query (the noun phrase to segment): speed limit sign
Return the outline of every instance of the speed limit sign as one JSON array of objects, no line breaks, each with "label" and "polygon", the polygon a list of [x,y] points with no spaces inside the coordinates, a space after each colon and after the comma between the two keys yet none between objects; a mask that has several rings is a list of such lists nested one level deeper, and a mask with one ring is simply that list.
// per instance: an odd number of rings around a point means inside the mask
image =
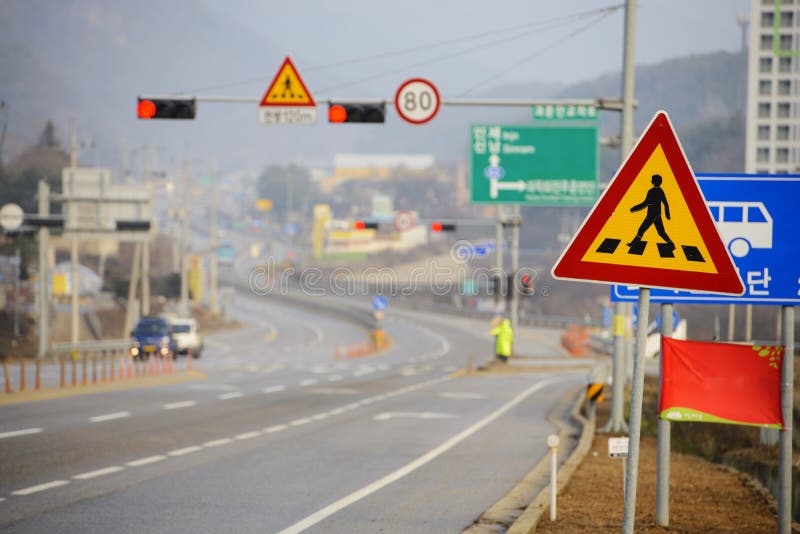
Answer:
[{"label": "speed limit sign", "polygon": [[439,93],[435,86],[430,82],[421,78],[416,78],[405,81],[397,91],[395,98],[395,107],[399,115],[408,122],[414,124],[423,124],[433,119],[439,111],[441,101]]}]

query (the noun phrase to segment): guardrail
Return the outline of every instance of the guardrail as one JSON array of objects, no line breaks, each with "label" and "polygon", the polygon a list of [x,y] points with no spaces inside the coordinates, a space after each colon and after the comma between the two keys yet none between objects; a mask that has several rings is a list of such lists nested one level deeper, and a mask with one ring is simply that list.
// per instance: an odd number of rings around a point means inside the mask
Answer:
[{"label": "guardrail", "polygon": [[99,340],[83,341],[75,343],[69,342],[52,342],[50,351],[53,355],[79,353],[93,353],[128,351],[131,341],[128,339],[111,339],[109,340]]}]

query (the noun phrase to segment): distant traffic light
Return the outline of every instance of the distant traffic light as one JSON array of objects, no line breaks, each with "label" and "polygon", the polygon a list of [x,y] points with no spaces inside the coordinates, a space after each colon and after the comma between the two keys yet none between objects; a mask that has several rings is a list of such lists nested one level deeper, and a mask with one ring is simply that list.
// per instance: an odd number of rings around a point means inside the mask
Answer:
[{"label": "distant traffic light", "polygon": [[373,229],[378,230],[378,223],[371,221],[358,220],[354,222],[354,229],[358,230]]},{"label": "distant traffic light", "polygon": [[380,103],[329,103],[329,122],[334,123],[385,123],[385,103]]},{"label": "distant traffic light", "polygon": [[196,114],[196,103],[195,99],[190,97],[156,98],[144,98],[138,97],[137,115],[139,119],[194,119]]},{"label": "distant traffic light", "polygon": [[456,231],[456,223],[444,223],[436,221],[431,223],[430,227],[431,231],[435,233]]},{"label": "distant traffic light", "polygon": [[534,284],[533,277],[527,273],[523,273],[520,278],[520,293],[523,295],[529,296],[534,294]]}]

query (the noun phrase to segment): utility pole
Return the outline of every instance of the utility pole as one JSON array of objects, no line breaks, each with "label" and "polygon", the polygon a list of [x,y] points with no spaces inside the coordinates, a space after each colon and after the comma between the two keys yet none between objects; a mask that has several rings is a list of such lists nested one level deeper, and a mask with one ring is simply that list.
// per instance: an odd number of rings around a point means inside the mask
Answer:
[{"label": "utility pole", "polygon": [[[49,294],[48,290],[50,275],[48,265],[49,229],[41,225],[38,230],[38,259],[39,263],[38,284],[38,300],[39,304],[38,325],[38,346],[37,357],[41,359],[46,356],[49,343]],[[46,181],[40,180],[38,184],[38,215],[45,217],[49,216],[50,198],[50,188]]]},{"label": "utility pole", "polygon": [[516,279],[519,268],[519,243],[520,221],[520,205],[513,205],[512,228],[511,268],[511,283],[508,289],[511,293],[511,301],[510,320],[513,334],[517,336],[517,331],[519,319],[518,314],[519,298],[519,294],[516,287]]},{"label": "utility pole", "polygon": [[179,313],[185,316],[189,316],[188,293],[188,268],[187,253],[188,227],[189,183],[188,176],[189,170],[188,153],[188,149],[185,149],[182,176],[182,202],[181,213],[182,221],[180,243],[180,263],[180,290]]},{"label": "utility pole", "polygon": [[218,202],[217,198],[218,194],[216,161],[212,159],[211,178],[212,182],[210,212],[210,232],[209,230],[210,250],[209,283],[210,283],[209,298],[209,305],[211,314],[215,317],[219,315],[218,295],[217,291],[218,281],[218,265],[217,248],[218,244],[217,227],[217,206]]},{"label": "utility pole", "polygon": [[[627,375],[626,340],[627,327],[626,322],[626,304],[621,302],[614,303],[612,322],[613,344],[612,376],[613,374],[611,414],[604,431],[617,433],[627,431],[627,426],[623,416],[624,406],[625,384]],[[620,159],[621,163],[625,161],[633,145],[634,72],[634,39],[635,3],[630,0],[626,0],[625,17],[625,28],[623,54],[623,87],[620,146]]]},{"label": "utility pole", "polygon": [[[656,521],[659,526],[669,526],[669,481],[670,477],[671,425],[669,420],[659,418],[657,424],[657,476],[656,499]],[[673,321],[673,314],[674,306],[670,303],[663,303],[661,307],[661,334],[662,338],[672,337],[674,328]],[[663,355],[659,355],[659,384],[662,384],[663,372]]]},{"label": "utility pole", "polygon": [[495,263],[496,273],[493,275],[496,282],[494,286],[495,294],[495,308],[498,313],[503,309],[505,302],[503,296],[503,292],[501,289],[506,282],[506,278],[503,272],[503,266],[504,262],[503,253],[504,229],[503,224],[505,216],[502,205],[496,205],[497,212],[495,254]]},{"label": "utility pole", "polygon": [[[636,0],[626,0],[623,57],[623,105],[621,125],[621,161],[625,160],[633,145],[634,72],[634,50],[636,7]],[[629,437],[629,455],[626,460],[625,496],[622,534],[633,534],[634,530],[640,432],[641,404],[635,406],[635,402],[641,402],[638,394],[638,384],[635,376],[631,404],[631,425]],[[615,335],[614,376],[613,394],[615,404],[621,403],[624,392],[623,382],[620,378],[622,374],[618,368],[622,368],[622,355],[617,353],[617,347],[622,345]],[[641,327],[648,321],[649,297],[649,289],[640,287],[639,326],[636,340],[642,344],[639,350],[643,350],[645,328]],[[622,309],[620,304],[616,311],[621,313]],[[618,332],[615,324],[615,334]]]},{"label": "utility pole", "polygon": [[[141,244],[142,249],[141,260],[142,289],[141,298],[141,315],[150,315],[150,242],[147,238]],[[151,186],[147,179],[149,165],[146,165],[143,170],[141,178],[142,185],[151,193]]]},{"label": "utility pole", "polygon": [[[77,237],[72,237],[71,242],[71,283],[70,287],[71,305],[70,311],[71,337],[71,342],[73,346],[77,344],[79,340],[79,276],[78,272],[79,258],[79,242]],[[70,166],[73,168],[77,167],[77,143],[76,122],[74,118],[71,122],[70,135]],[[72,358],[77,354],[73,348]]]}]

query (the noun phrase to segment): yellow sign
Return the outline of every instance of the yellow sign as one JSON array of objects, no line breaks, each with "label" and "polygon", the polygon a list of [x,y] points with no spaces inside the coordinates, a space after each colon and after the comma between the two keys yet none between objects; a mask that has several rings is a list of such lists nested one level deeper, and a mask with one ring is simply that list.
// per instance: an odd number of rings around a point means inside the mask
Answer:
[{"label": "yellow sign", "polygon": [[718,273],[703,239],[684,198],[662,148],[658,145],[637,176],[582,258],[585,261],[622,265],[649,267],[665,267],[676,270],[709,273]]},{"label": "yellow sign", "polygon": [[303,82],[297,70],[289,57],[287,56],[261,101],[260,106],[316,106],[313,98]]},{"label": "yellow sign", "polygon": [[62,296],[68,294],[68,287],[67,278],[65,274],[61,273],[53,273],[52,280],[52,291],[54,296]]},{"label": "yellow sign", "polygon": [[693,290],[740,295],[744,290],[744,286],[716,227],[704,198],[666,113],[659,111],[644,132],[553,268],[552,273],[555,278],[617,283],[647,287]]},{"label": "yellow sign", "polygon": [[201,258],[198,256],[190,256],[189,260],[188,283],[190,295],[193,302],[198,302],[202,299],[203,279],[203,272]]},{"label": "yellow sign", "polygon": [[258,199],[256,202],[256,206],[258,210],[265,211],[270,211],[272,208],[272,200],[268,198],[261,198],[263,199]]}]

